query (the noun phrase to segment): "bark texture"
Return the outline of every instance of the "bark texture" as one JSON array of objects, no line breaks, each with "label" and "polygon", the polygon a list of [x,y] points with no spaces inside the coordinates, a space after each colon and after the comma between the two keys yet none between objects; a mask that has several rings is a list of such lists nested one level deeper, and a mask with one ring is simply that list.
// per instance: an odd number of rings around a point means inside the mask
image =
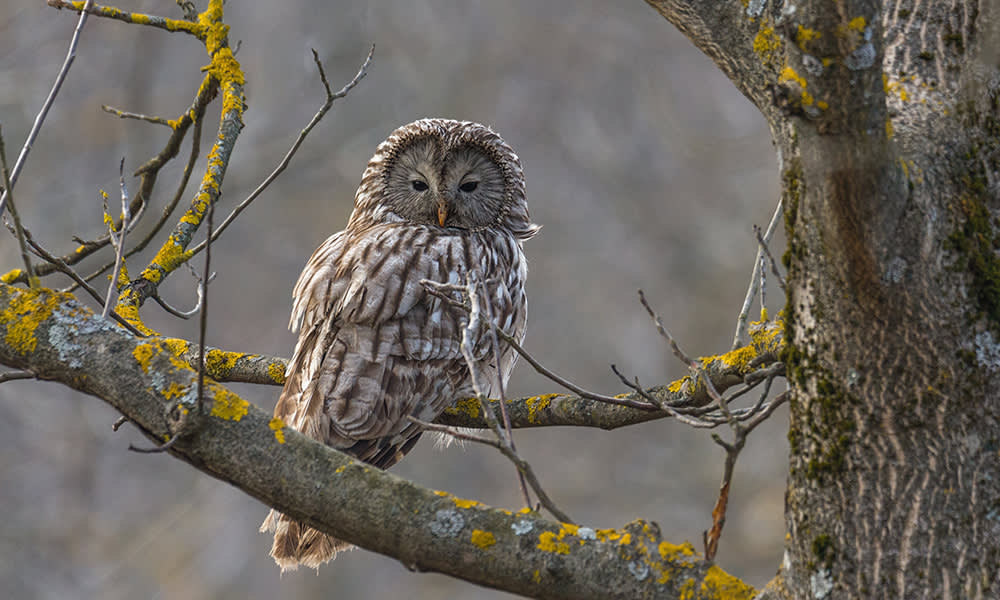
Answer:
[{"label": "bark texture", "polygon": [[[714,59],[769,120],[781,167],[789,248],[784,260],[789,271],[785,360],[794,392],[790,425],[791,457],[786,509],[787,551],[779,576],[764,597],[825,598],[991,598],[1000,595],[1000,260],[997,254],[1000,187],[1000,73],[997,2],[758,2],[702,5],[649,1]],[[697,27],[722,15],[737,24],[726,34]]]},{"label": "bark texture", "polygon": [[536,598],[575,599],[690,597],[750,599],[755,590],[700,557],[689,544],[675,545],[662,539],[657,524],[637,520],[619,529],[596,529],[549,521],[530,511],[514,513],[426,488],[362,463],[302,435],[212,380],[206,380],[204,410],[197,407],[197,372],[182,358],[186,348],[172,340],[139,338],[77,303],[72,296],[47,290],[23,290],[0,283],[0,364],[30,369],[41,379],[53,380],[107,401],[157,444],[178,435],[170,454],[311,526],[359,546],[400,560],[410,570],[440,572],[475,583]]}]

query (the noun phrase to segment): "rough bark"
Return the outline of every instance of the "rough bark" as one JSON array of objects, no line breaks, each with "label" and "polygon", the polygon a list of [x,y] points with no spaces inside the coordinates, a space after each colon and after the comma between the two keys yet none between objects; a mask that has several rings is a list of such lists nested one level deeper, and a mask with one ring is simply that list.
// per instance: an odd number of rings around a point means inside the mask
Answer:
[{"label": "rough bark", "polygon": [[[789,244],[785,260],[790,273],[785,357],[792,389],[786,556],[779,575],[763,596],[805,598],[986,598],[1000,595],[1000,263],[996,252],[1000,183],[1000,81],[997,2],[816,2],[682,3],[649,1],[717,62],[768,119],[780,160]],[[718,21],[721,14],[732,24],[727,34],[690,25]],[[763,89],[747,89],[763,79]]]},{"label": "rough bark", "polygon": [[539,598],[567,599],[600,598],[750,598],[755,591],[700,557],[689,544],[675,545],[661,539],[657,524],[638,520],[620,529],[594,529],[549,521],[528,510],[516,513],[493,508],[440,491],[431,490],[365,464],[303,436],[212,380],[206,381],[204,408],[199,410],[197,399],[197,372],[182,359],[177,345],[158,338],[139,338],[77,303],[71,296],[46,290],[23,290],[0,283],[0,329],[5,333],[0,348],[0,364],[30,369],[41,379],[53,380],[106,401],[127,416],[145,435],[158,443],[178,436],[168,451],[172,455],[303,522],[359,546],[398,559],[411,570],[440,572],[485,586]]}]

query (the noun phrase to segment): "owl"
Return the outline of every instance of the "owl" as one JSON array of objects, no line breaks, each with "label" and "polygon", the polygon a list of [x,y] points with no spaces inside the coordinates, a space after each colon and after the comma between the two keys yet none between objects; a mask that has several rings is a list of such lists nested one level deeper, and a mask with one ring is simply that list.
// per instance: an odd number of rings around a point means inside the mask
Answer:
[{"label": "owl", "polygon": [[[364,173],[346,229],[329,237],[311,256],[294,289],[290,328],[300,334],[274,414],[290,427],[383,470],[398,462],[415,445],[422,431],[408,416],[431,422],[456,399],[474,396],[470,366],[463,357],[461,342],[468,314],[430,292],[420,280],[464,285],[473,271],[483,283],[480,298],[488,303],[494,324],[521,341],[525,332],[527,301],[525,293],[527,266],[522,244],[540,229],[529,218],[521,163],[511,148],[490,128],[476,123],[441,119],[422,119],[399,128],[378,146]],[[260,531],[275,533],[271,554],[283,571],[302,565],[317,568],[349,545],[271,510]],[[471,338],[477,380],[487,394],[499,379],[506,383],[517,356],[510,346],[503,344],[497,361],[486,326]]]}]

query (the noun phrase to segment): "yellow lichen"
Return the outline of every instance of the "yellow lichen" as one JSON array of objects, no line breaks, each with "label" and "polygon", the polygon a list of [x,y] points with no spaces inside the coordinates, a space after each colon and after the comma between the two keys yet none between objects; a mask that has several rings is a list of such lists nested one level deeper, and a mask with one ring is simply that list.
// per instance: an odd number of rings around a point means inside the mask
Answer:
[{"label": "yellow lichen", "polygon": [[465,398],[457,401],[450,407],[445,410],[445,414],[458,415],[465,414],[474,419],[478,419],[480,415],[480,406],[479,401],[475,398]]},{"label": "yellow lichen", "polygon": [[786,65],[781,71],[779,78],[779,83],[793,82],[798,84],[801,89],[801,103],[805,106],[811,106],[814,102],[814,98],[807,90],[808,82],[791,67]]},{"label": "yellow lichen", "polygon": [[599,529],[595,531],[596,536],[599,540],[603,542],[614,541],[619,539],[623,536],[618,530],[612,529]]},{"label": "yellow lichen", "polygon": [[493,533],[476,529],[472,532],[470,541],[476,546],[484,550],[495,544],[496,540]]},{"label": "yellow lichen", "polygon": [[683,557],[692,557],[697,555],[692,545],[686,542],[680,545],[675,545],[663,540],[658,546],[658,551],[660,555],[661,559],[673,562],[677,561]]},{"label": "yellow lichen", "polygon": [[850,30],[860,33],[865,29],[866,25],[866,19],[862,16],[858,16],[853,19],[848,23],[847,28]]},{"label": "yellow lichen", "polygon": [[342,465],[336,468],[334,472],[335,474],[339,474],[346,470],[347,466],[346,465]]},{"label": "yellow lichen", "polygon": [[525,402],[528,408],[529,417],[528,419],[530,423],[538,423],[538,413],[548,407],[551,403],[551,399],[559,395],[557,394],[546,394],[548,395],[537,396],[527,399]]},{"label": "yellow lichen", "polygon": [[68,299],[69,295],[64,296],[48,290],[29,290],[13,294],[8,307],[0,316],[0,323],[6,326],[5,342],[16,351],[22,354],[28,354],[36,349],[38,340],[35,336],[35,332],[44,321],[49,318],[62,299]]},{"label": "yellow lichen", "polygon": [[211,411],[211,415],[226,420],[240,421],[248,412],[249,408],[249,403],[230,391],[217,385],[214,394],[214,403]]},{"label": "yellow lichen", "polygon": [[[570,550],[570,546],[569,542],[563,540],[568,536],[579,537],[579,526],[568,523],[561,523],[559,532],[544,532],[539,535],[539,543],[537,547],[544,551],[562,554],[569,554]],[[584,539],[580,538],[576,541],[581,545],[585,543]]]},{"label": "yellow lichen", "polygon": [[164,397],[169,400],[170,399],[183,396],[187,394],[189,390],[188,386],[182,385],[176,382],[171,382],[167,388],[161,392]]},{"label": "yellow lichen", "polygon": [[533,573],[532,578],[533,582],[537,584],[541,582],[540,570],[536,569]]},{"label": "yellow lichen", "polygon": [[685,376],[681,378],[670,383],[667,387],[668,391],[672,393],[677,393],[681,392],[684,387],[690,380],[690,376],[685,375]]},{"label": "yellow lichen", "polygon": [[227,352],[222,350],[214,349],[206,352],[205,360],[206,368],[210,374],[215,377],[226,376],[235,365],[238,360],[246,355],[245,353],[231,352]]},{"label": "yellow lichen", "polygon": [[817,39],[821,37],[821,33],[815,30],[803,27],[802,25],[799,25],[797,31],[796,38],[796,42],[798,46],[803,52],[807,51],[806,46],[809,42]]},{"label": "yellow lichen", "polygon": [[480,505],[479,501],[463,499],[455,497],[451,499],[457,508],[469,509],[474,507]]},{"label": "yellow lichen", "polygon": [[155,354],[154,350],[156,346],[152,343],[141,343],[132,352],[133,356],[144,372],[148,373],[149,365],[152,358]]},{"label": "yellow lichen", "polygon": [[276,417],[269,420],[269,427],[273,430],[275,438],[279,444],[285,444],[285,436],[283,430],[285,425],[282,419]]},{"label": "yellow lichen", "polygon": [[443,491],[438,490],[434,491],[434,494],[438,496],[445,497],[449,495],[448,492],[444,491]]},{"label": "yellow lichen", "polygon": [[173,356],[179,357],[183,355],[188,351],[190,344],[185,340],[177,338],[167,338],[162,340],[163,344]]},{"label": "yellow lichen", "polygon": [[569,554],[570,550],[569,544],[564,542],[558,541],[557,535],[553,532],[543,532],[539,537],[539,543],[536,547],[542,551],[560,554]]},{"label": "yellow lichen", "polygon": [[283,384],[285,380],[285,371],[283,365],[278,362],[273,362],[268,365],[267,370],[269,377],[276,383]]},{"label": "yellow lichen", "polygon": [[781,41],[769,20],[765,19],[761,24],[760,28],[754,39],[752,49],[760,57],[764,63],[772,63],[781,46]]},{"label": "yellow lichen", "polygon": [[18,279],[22,276],[22,269],[14,269],[0,276],[0,281],[8,284],[12,283]]},{"label": "yellow lichen", "polygon": [[729,574],[716,565],[712,565],[706,573],[701,586],[701,595],[710,598],[724,598],[728,600],[749,600],[757,594],[755,589]]}]

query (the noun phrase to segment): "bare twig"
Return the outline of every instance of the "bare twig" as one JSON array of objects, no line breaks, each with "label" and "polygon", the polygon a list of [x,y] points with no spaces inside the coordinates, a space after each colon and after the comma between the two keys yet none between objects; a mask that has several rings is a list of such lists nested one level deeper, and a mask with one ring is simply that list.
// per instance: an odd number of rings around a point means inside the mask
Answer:
[{"label": "bare twig", "polygon": [[[200,152],[200,142],[203,122],[199,116],[193,123],[192,144],[188,161],[185,165],[181,179],[170,202],[165,206],[158,221],[140,242],[126,252],[125,258],[128,258],[144,249],[156,236],[169,219],[183,195]],[[114,260],[102,266],[92,273],[83,278],[89,282],[114,266]],[[144,179],[151,176],[151,170],[145,170],[143,174]],[[65,291],[73,291],[76,286],[72,286]],[[200,110],[204,111],[203,105]]]},{"label": "bare twig", "polygon": [[145,114],[135,113],[114,108],[108,105],[101,105],[101,109],[122,119],[134,119],[165,126],[172,129],[172,127],[168,119],[165,119],[161,117],[144,115]]},{"label": "bare twig", "polygon": [[[490,295],[485,283],[481,282],[479,286],[473,286],[469,291],[475,298],[479,297],[477,287],[482,290],[483,296],[487,299],[483,304],[489,329],[490,341],[494,356],[497,391],[504,428],[511,451],[516,455],[516,450],[510,418],[506,405],[506,399],[503,373],[501,371],[501,352],[493,310],[492,304],[488,299]],[[532,506],[531,499],[527,489],[524,472],[518,468],[518,481],[526,506]]]},{"label": "bare twig", "polygon": [[726,399],[716,391],[708,378],[703,376],[703,381],[709,388],[709,392],[719,404],[720,408],[726,415],[734,434],[734,440],[731,444],[726,442],[717,434],[712,434],[712,439],[726,451],[723,476],[718,498],[712,512],[713,523],[711,528],[705,535],[705,552],[706,560],[712,561],[716,555],[719,541],[725,521],[732,478],[736,462],[749,434],[761,423],[769,417],[777,407],[785,401],[787,392],[782,394],[765,406],[764,401],[769,393],[772,381],[777,374],[775,373],[766,378],[764,388],[750,414],[759,413],[748,425],[744,425],[729,411]]},{"label": "bare twig", "polygon": [[419,426],[424,430],[445,434],[459,440],[487,445],[501,450],[501,443],[493,438],[472,434],[465,431],[459,428],[423,421],[409,414],[407,417],[409,421]]},{"label": "bare twig", "polygon": [[[116,251],[115,264],[110,282],[104,307],[102,313],[102,318],[107,318],[110,313],[115,292],[118,288],[120,274],[123,267],[126,237],[131,221],[129,198],[124,176],[124,166],[125,158],[122,157],[120,164],[121,216],[121,226],[116,237],[112,218],[109,222],[111,242]],[[107,207],[105,202],[105,212],[107,212]]]},{"label": "bare twig", "polygon": [[[238,216],[244,210],[286,169],[306,137],[330,109],[335,101],[346,96],[366,75],[373,58],[375,48],[373,44],[366,59],[353,79],[337,92],[331,92],[330,86],[317,52],[312,50],[315,63],[319,71],[320,77],[326,91],[326,100],[299,135],[276,167],[257,187],[252,193],[237,206],[231,212],[218,227],[211,241],[215,241]],[[190,250],[192,256],[205,249],[206,242],[202,242]]]},{"label": "bare twig", "polygon": [[20,371],[13,371],[4,373],[0,373],[0,383],[4,383],[8,381],[28,379],[32,379],[36,377],[32,372],[24,370]]},{"label": "bare twig", "polygon": [[676,341],[666,329],[657,313],[651,308],[646,299],[643,291],[640,288],[637,292],[642,305],[653,320],[659,334],[667,340],[674,354],[690,369],[699,370],[701,366],[700,362],[693,359],[683,352]]},{"label": "bare twig", "polygon": [[213,229],[214,203],[210,203],[207,214],[207,228],[203,275],[199,283],[199,298],[200,310],[198,364],[198,381],[197,392],[199,415],[204,411],[204,400],[203,396],[204,390],[205,364],[205,342],[207,326],[208,296],[207,287],[210,279],[211,253],[211,248]]},{"label": "bare twig", "polygon": [[[18,241],[22,262],[24,263],[29,287],[36,287],[38,283],[35,274],[30,258],[24,233],[23,225],[17,212],[15,204],[13,200],[12,183],[6,157],[2,131],[0,131],[0,169],[2,169],[2,180],[4,192],[6,194],[9,209],[15,230],[15,234]],[[2,214],[2,209],[0,209],[0,214]]]},{"label": "bare twig", "polygon": [[[719,494],[712,511],[712,527],[703,534],[706,560],[714,561],[725,520],[735,463],[746,442],[748,434],[768,416],[783,400],[765,404],[773,379],[785,372],[782,364],[778,363],[744,378],[745,388],[738,390],[727,399],[716,387],[701,362],[686,355],[663,325],[662,321],[646,300],[643,292],[639,290],[640,301],[653,320],[660,335],[668,341],[674,354],[691,369],[691,377],[701,384],[717,409],[718,415],[706,414],[694,416],[679,414],[668,405],[657,403],[660,407],[682,422],[700,428],[710,428],[726,422],[734,432],[734,442],[728,443],[717,434],[712,433],[712,439],[726,451],[723,476]],[[755,405],[745,409],[731,410],[729,406],[730,401],[749,391],[762,381],[766,384]],[[643,398],[656,402],[654,398],[643,392],[637,380],[632,384],[613,366],[611,366],[622,382],[638,392]],[[749,425],[742,424],[749,420]]]},{"label": "bare twig", "polygon": [[[761,246],[758,244],[758,250],[756,255],[748,289],[740,312],[738,317],[731,350],[738,348],[746,337],[750,308],[758,290],[759,280],[759,273],[763,256]],[[779,199],[763,237],[764,242],[769,242],[775,231],[781,215],[783,206],[782,199]]]},{"label": "bare twig", "polygon": [[175,443],[181,434],[180,432],[176,433],[162,445],[145,448],[146,447],[139,447],[129,444],[128,449],[132,452],[149,454],[160,453],[168,451]]},{"label": "bare twig", "polygon": [[764,239],[761,230],[758,226],[754,225],[753,228],[760,248],[766,256],[772,271],[779,283],[779,285],[783,290],[787,290],[784,279],[777,268],[777,264],[774,257],[770,251],[768,245],[768,241]]},{"label": "bare twig", "polygon": [[10,175],[10,185],[5,185],[5,189],[0,197],[0,214],[2,214],[13,185],[15,185],[33,144],[39,133],[42,125],[61,87],[76,56],[76,50],[83,27],[87,19],[87,12],[93,7],[93,0],[87,0],[82,10],[76,27],[72,36],[65,60],[48,95],[35,119],[32,127],[15,163],[14,167]]},{"label": "bare twig", "polygon": [[[496,334],[507,343],[539,373],[561,386],[575,393],[580,397],[605,403],[652,411],[658,410],[657,405],[607,396],[588,391],[553,372],[543,365],[529,353],[511,335],[497,327]],[[465,292],[461,286],[436,282],[424,279],[420,282],[429,293],[443,300],[456,308],[468,312],[470,307],[453,299],[446,291],[456,291]]]},{"label": "bare twig", "polygon": [[187,311],[182,311],[173,307],[164,300],[160,295],[158,291],[153,295],[153,299],[166,311],[175,316],[186,320],[201,310],[203,299],[204,288],[216,278],[216,272],[211,273],[206,282],[189,263],[185,263],[191,273],[197,281],[197,285],[196,289],[198,298],[196,305],[191,309]]},{"label": "bare twig", "polygon": [[620,372],[616,365],[612,364],[611,369],[618,377],[623,384],[632,389],[642,397],[651,403],[656,405],[662,410],[682,422],[696,428],[713,428],[719,425],[719,423],[694,417],[672,407],[668,403],[660,402],[640,386],[637,378],[632,382]]},{"label": "bare twig", "polygon": [[121,415],[112,425],[112,430],[116,433],[120,428],[120,427],[130,420],[126,417]]},{"label": "bare twig", "polygon": [[513,448],[510,440],[504,433],[499,422],[490,407],[478,377],[479,369],[475,358],[473,336],[478,334],[482,317],[478,296],[478,272],[473,270],[468,277],[466,294],[469,301],[469,318],[462,332],[460,348],[468,368],[473,389],[485,419],[496,438],[501,452],[512,461],[534,491],[542,505],[559,520],[568,523],[573,523],[569,516],[558,508],[547,495],[535,476],[529,464],[520,457]]}]

